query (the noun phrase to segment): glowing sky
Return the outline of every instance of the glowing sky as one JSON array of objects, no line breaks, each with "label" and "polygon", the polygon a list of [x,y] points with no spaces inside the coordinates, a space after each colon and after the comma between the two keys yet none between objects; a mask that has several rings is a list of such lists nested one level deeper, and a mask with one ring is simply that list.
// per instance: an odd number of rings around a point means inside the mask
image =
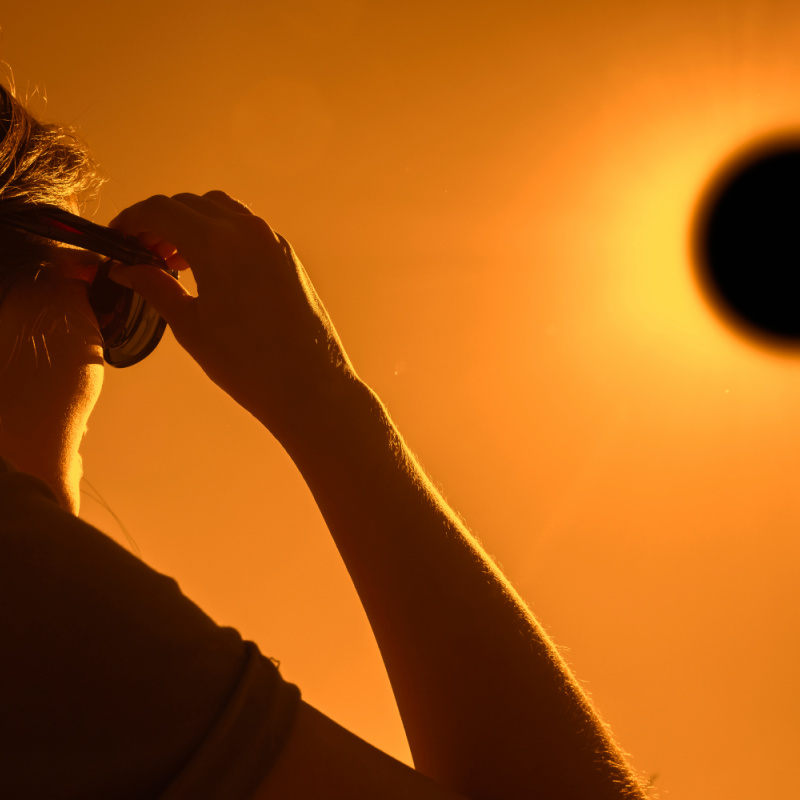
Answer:
[{"label": "glowing sky", "polygon": [[[511,577],[558,643],[641,771],[654,775],[666,797],[790,797],[800,729],[798,626],[800,361],[764,352],[733,335],[711,314],[692,281],[688,250],[693,213],[707,180],[732,151],[771,131],[800,127],[800,10],[790,2],[445,2],[342,0],[216,4],[143,0],[134,11],[78,0],[68,5],[17,4],[3,11],[0,51],[22,89],[39,85],[48,97],[45,116],[78,126],[110,179],[94,218],[105,223],[121,208],[150,194],[221,188],[243,200],[292,241],[331,313],[356,368],[383,398],[423,464]],[[184,591],[218,620],[255,639],[320,710],[399,758],[409,758],[387,680],[358,601],[307,490],[271,436],[209,383],[169,335],[151,359],[128,371],[111,372],[84,447],[85,474],[129,530],[147,562],[178,579]],[[125,543],[114,517],[86,496],[82,516]]]}]

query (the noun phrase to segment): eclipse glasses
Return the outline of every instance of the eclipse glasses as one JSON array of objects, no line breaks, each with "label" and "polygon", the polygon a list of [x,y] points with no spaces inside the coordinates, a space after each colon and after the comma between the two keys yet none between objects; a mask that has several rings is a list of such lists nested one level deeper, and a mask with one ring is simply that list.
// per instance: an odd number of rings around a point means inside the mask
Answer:
[{"label": "eclipse glasses", "polygon": [[166,327],[166,321],[137,293],[112,281],[108,276],[109,267],[114,261],[126,264],[151,264],[178,278],[178,272],[169,268],[166,262],[140,243],[136,238],[86,220],[59,207],[46,204],[22,203],[11,208],[13,201],[8,201],[8,210],[0,214],[0,223],[53,241],[72,245],[106,257],[99,267],[96,277],[89,289],[89,302],[97,318],[103,341],[103,355],[105,362],[114,367],[126,367],[138,363],[153,351],[161,339]]}]

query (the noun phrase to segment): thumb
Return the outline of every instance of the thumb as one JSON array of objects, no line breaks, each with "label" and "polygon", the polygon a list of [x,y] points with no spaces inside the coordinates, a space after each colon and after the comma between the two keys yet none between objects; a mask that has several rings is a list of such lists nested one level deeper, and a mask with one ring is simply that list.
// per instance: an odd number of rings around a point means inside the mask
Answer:
[{"label": "thumb", "polygon": [[150,265],[126,265],[115,263],[108,269],[108,277],[115,282],[133,290],[143,297],[166,321],[173,330],[182,326],[188,311],[189,300],[195,299],[180,283],[177,279],[161,269]]}]

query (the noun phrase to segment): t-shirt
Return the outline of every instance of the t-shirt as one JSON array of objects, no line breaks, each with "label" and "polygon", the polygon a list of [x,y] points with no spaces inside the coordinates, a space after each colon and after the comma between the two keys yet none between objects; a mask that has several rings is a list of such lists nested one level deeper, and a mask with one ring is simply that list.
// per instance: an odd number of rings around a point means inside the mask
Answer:
[{"label": "t-shirt", "polygon": [[245,800],[259,787],[289,736],[299,702],[299,690],[282,679],[275,665],[233,629],[219,626],[183,595],[175,581],[153,570],[101,532],[61,508],[49,488],[40,479],[15,471],[0,459],[0,799],[23,800]]}]

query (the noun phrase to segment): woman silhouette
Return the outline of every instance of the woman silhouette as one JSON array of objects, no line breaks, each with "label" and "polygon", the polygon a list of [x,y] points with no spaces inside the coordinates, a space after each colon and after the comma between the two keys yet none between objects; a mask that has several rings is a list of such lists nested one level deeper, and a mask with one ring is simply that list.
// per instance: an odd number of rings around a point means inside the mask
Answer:
[{"label": "woman silhouette", "polygon": [[[214,382],[265,425],[284,447],[309,485],[361,598],[387,668],[416,764],[413,770],[372,747],[306,704],[271,662],[234,630],[217,626],[175,585],[78,518],[81,438],[103,382],[103,338],[87,292],[104,260],[94,253],[0,224],[0,423],[0,637],[0,795],[17,800],[168,799],[475,798],[572,800],[643,797],[644,792],[582,690],[525,604],[424,474],[375,393],[359,378],[301,262],[287,242],[244,206],[218,190],[204,195],[153,196],[121,212],[110,228],[138,239],[175,271],[191,269],[199,291],[192,297],[172,275],[153,264],[114,264],[110,277],[140,294],[164,317],[179,342]],[[96,184],[91,163],[80,143],[64,128],[39,124],[5,89],[0,94],[0,205],[46,203],[71,211]]]}]

